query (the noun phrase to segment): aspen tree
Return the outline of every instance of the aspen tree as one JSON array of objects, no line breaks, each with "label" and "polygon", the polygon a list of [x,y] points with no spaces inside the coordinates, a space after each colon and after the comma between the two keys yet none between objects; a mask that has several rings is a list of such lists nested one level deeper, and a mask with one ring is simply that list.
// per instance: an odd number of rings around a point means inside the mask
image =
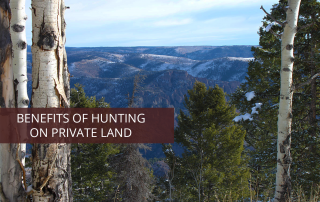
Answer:
[{"label": "aspen tree", "polygon": [[[25,12],[25,0],[12,0],[10,3],[11,14],[10,31],[12,43],[12,64],[14,84],[15,102],[15,107],[20,108],[28,108],[29,102],[27,91],[27,84],[28,80],[27,75],[27,54],[26,31],[25,26],[26,24],[27,16]],[[26,144],[20,144],[21,155],[22,159],[21,162],[24,167],[25,163]],[[21,134],[27,131],[23,128],[19,128]],[[25,173],[24,176],[25,179]],[[27,187],[24,188],[27,189]]]},{"label": "aspen tree", "polygon": [[292,101],[294,89],[293,88],[292,76],[294,59],[294,52],[293,48],[295,35],[297,31],[297,26],[299,10],[301,0],[289,0],[287,9],[286,14],[286,20],[284,29],[283,33],[281,37],[281,65],[280,76],[281,80],[280,89],[280,100],[279,104],[278,125],[277,155],[277,165],[276,182],[275,201],[288,201],[290,198],[291,186],[290,169],[290,165],[292,160],[290,152],[291,142],[291,134],[292,112]]},{"label": "aspen tree", "polygon": [[[68,95],[69,83],[68,84],[69,75],[67,70],[64,44],[65,38],[65,23],[63,17],[65,8],[63,0],[32,0],[32,26],[33,30],[32,45],[33,64],[32,77],[32,107],[37,108],[52,108],[69,107]],[[69,189],[70,187],[70,165],[68,165],[70,161],[70,144],[34,144],[32,152],[32,175],[33,201],[37,202],[42,201],[70,201]]]},{"label": "aspen tree", "polygon": [[[24,107],[27,107],[29,102],[27,94],[26,61],[25,23],[26,17],[24,10],[24,0],[13,0],[9,7],[9,1],[5,0],[0,0],[0,66],[1,72],[0,101],[1,108],[11,108],[24,105]],[[21,145],[17,144],[0,144],[0,170],[1,174],[0,179],[1,184],[0,191],[0,200],[14,202],[19,201],[25,201],[25,194],[21,180],[22,175],[21,168],[21,155],[24,159],[25,151],[25,144]]]}]

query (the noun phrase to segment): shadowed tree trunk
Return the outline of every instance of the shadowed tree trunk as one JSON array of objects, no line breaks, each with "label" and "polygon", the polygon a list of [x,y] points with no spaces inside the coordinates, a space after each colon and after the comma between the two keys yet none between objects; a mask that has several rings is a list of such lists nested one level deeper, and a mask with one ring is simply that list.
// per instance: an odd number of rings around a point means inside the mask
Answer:
[{"label": "shadowed tree trunk", "polygon": [[[10,10],[9,1],[7,0],[0,0],[0,71],[1,75],[0,82],[0,108],[13,108],[17,105],[18,96],[15,92],[15,89],[17,82],[14,82],[14,75],[15,71],[12,67],[16,57],[12,54],[15,49],[15,45],[13,45],[10,34],[10,30],[14,23],[20,28],[24,30],[24,25],[19,24],[16,20],[19,14],[25,10],[18,12],[14,9]],[[16,144],[0,144],[0,180],[1,184],[0,189],[0,200],[7,202],[20,202],[25,201],[25,193],[22,184],[22,174],[20,165],[17,160],[17,154],[21,162],[21,155],[24,159],[25,151],[21,153],[21,147]],[[17,1],[12,1],[11,3],[16,9]],[[23,100],[28,100],[27,96]],[[20,35],[26,34],[24,32]],[[26,93],[26,87],[25,89],[25,95]],[[26,57],[24,57],[25,61]]]}]

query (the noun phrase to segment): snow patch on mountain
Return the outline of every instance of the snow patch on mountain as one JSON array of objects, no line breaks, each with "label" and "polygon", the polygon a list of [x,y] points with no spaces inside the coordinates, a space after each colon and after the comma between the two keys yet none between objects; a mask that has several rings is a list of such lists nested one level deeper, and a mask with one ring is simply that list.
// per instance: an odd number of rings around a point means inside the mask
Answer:
[{"label": "snow patch on mountain", "polygon": [[236,61],[234,60],[239,61],[243,61],[248,62],[255,59],[254,58],[254,57],[247,58],[235,57],[225,57],[232,61]]},{"label": "snow patch on mountain", "polygon": [[254,59],[252,58],[230,57],[220,58],[209,60],[199,61],[181,57],[161,55],[151,54],[142,54],[139,56],[147,61],[139,66],[139,68],[149,71],[160,71],[172,69],[177,70],[182,70],[186,71],[191,75],[195,77],[206,78],[216,80],[222,80],[229,81],[236,80],[242,82],[244,81],[249,60],[250,61]]}]

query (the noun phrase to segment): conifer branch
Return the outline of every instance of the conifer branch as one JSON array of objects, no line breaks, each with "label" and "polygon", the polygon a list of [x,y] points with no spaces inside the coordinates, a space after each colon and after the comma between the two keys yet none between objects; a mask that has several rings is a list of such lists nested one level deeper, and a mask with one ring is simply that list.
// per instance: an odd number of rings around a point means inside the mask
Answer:
[{"label": "conifer branch", "polygon": [[309,85],[313,80],[319,76],[320,76],[320,72],[314,75],[309,79],[305,82],[300,84],[295,85],[293,90],[296,90],[302,87],[302,86]]},{"label": "conifer branch", "polygon": [[261,6],[260,9],[262,9],[266,14],[268,16],[274,21],[281,25],[283,28],[284,25],[285,24],[277,20],[262,7],[264,6]]}]

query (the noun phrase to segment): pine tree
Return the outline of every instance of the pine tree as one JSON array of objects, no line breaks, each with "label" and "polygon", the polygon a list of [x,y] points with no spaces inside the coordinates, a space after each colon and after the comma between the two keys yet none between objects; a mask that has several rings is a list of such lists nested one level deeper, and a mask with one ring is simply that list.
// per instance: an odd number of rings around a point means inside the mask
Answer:
[{"label": "pine tree", "polygon": [[245,132],[232,121],[236,115],[234,106],[230,106],[225,99],[225,95],[222,89],[217,86],[207,89],[204,83],[196,82],[193,88],[188,91],[188,96],[185,96],[185,104],[188,114],[181,111],[178,120],[178,126],[175,130],[175,141],[184,147],[184,151],[181,161],[182,166],[185,170],[189,185],[190,193],[194,195],[194,200],[200,201],[222,199],[226,195],[230,196],[233,200],[246,196],[248,189],[246,189],[247,184],[248,174],[242,154],[244,141]]},{"label": "pine tree", "polygon": [[[250,164],[253,180],[251,184],[255,186],[256,193],[261,193],[265,197],[272,193],[266,193],[274,188],[273,186],[276,163],[277,121],[277,115],[279,106],[280,74],[280,66],[281,41],[278,35],[281,34],[283,27],[274,25],[268,33],[266,27],[274,21],[270,16],[266,16],[259,31],[260,39],[259,47],[251,47],[254,54],[254,60],[249,63],[247,79],[232,96],[232,102],[242,114],[251,112],[251,108],[255,106],[255,103],[262,103],[261,109],[257,113],[252,115],[253,120],[241,121],[241,125],[247,130],[246,141],[251,149],[250,153],[251,159]],[[319,70],[319,52],[316,47],[319,43],[319,19],[317,16],[320,10],[320,3],[315,0],[301,1],[300,15],[298,23],[298,31],[295,38],[294,47],[293,85],[295,91],[293,95],[291,145],[292,162],[290,171],[291,175],[291,180],[294,187],[301,186],[308,193],[311,189],[311,185],[319,182],[319,140],[319,96],[319,76],[314,79],[309,83],[309,79],[313,77]],[[287,0],[280,0],[278,4],[274,5],[270,14],[273,18],[283,22],[286,18]],[[254,91],[256,96],[252,99],[248,101],[244,94]]]},{"label": "pine tree", "polygon": [[[74,199],[76,201],[85,201],[87,202],[102,201],[113,197],[115,174],[113,170],[110,166],[110,156],[119,153],[118,146],[111,144],[79,144],[72,144],[71,163]],[[86,96],[82,85],[76,84],[75,88],[71,89],[71,107],[78,108],[108,108],[110,107],[108,103],[104,102],[104,98],[96,100],[95,96],[90,97]]]},{"label": "pine tree", "polygon": [[75,108],[109,108],[110,106],[109,104],[105,102],[103,97],[98,100],[97,101],[95,96],[93,96],[89,97],[85,94],[83,86],[79,84],[75,84],[75,88],[71,89],[71,95],[70,99],[71,99],[70,107]]}]

